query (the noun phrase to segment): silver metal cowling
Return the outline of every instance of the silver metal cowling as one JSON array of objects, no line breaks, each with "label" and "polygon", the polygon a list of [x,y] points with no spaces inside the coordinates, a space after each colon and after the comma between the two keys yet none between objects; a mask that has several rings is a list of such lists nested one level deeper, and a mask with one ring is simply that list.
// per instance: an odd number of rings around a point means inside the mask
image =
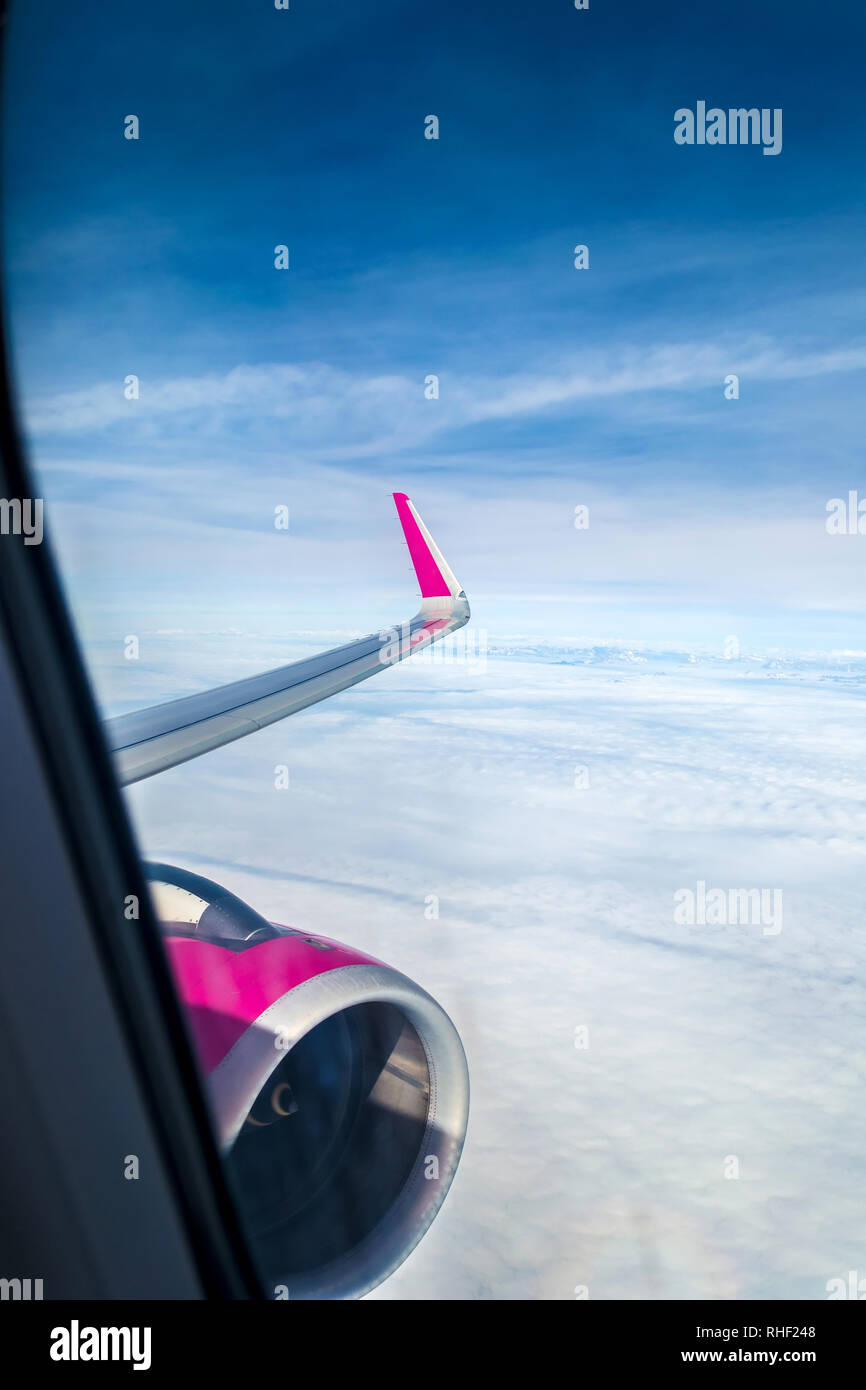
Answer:
[{"label": "silver metal cowling", "polygon": [[[320,1024],[360,1005],[381,1004],[393,1006],[409,1024],[423,1050],[424,1085],[427,1092],[426,1123],[414,1162],[402,1187],[382,1219],[355,1247],[320,1267],[292,1275],[289,1292],[291,1299],[357,1299],[385,1280],[414,1249],[438,1212],[456,1172],[468,1122],[469,1082],[465,1053],[453,1023],[433,998],[404,975],[384,965],[370,963],[340,967],[308,979],[277,999],[247,1028],[209,1077],[209,1088],[221,1145],[230,1152],[247,1116],[281,1059]],[[417,1103],[419,1079],[411,1074],[416,1062],[407,1055],[391,1059],[387,1105],[390,1110],[401,1105],[401,1093],[408,1102]],[[275,1036],[281,1037],[281,1050],[275,1047]]]}]

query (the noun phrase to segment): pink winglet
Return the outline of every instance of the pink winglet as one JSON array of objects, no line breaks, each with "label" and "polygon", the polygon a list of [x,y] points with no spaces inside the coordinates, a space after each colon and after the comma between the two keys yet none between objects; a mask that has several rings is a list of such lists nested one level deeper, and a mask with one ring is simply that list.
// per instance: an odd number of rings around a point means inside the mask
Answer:
[{"label": "pink winglet", "polygon": [[408,495],[394,492],[393,497],[419,583],[422,597],[449,596],[451,592],[448,584],[442,574],[419,527]]}]

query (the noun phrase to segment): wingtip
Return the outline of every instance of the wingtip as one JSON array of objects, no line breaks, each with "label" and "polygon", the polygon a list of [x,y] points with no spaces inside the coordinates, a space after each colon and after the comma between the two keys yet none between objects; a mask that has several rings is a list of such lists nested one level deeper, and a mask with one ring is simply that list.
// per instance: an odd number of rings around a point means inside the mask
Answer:
[{"label": "wingtip", "polygon": [[394,491],[393,496],[398,515],[413,563],[423,599],[457,597],[461,591],[461,587],[407,494]]}]

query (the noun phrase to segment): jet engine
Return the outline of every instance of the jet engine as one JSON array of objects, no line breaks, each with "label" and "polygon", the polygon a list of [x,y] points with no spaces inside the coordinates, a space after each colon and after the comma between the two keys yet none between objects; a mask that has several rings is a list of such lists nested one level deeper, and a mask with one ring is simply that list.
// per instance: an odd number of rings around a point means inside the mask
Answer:
[{"label": "jet engine", "polygon": [[453,1180],[467,1129],[469,1089],[465,1055],[454,1025],[434,999],[400,972],[335,941],[269,923],[237,897],[206,878],[162,864],[150,864],[147,872],[170,963],[207,1085],[216,1131],[239,1209],[267,1290],[277,1299],[341,1299],[361,1297],[389,1276],[406,1258],[432,1222]]}]

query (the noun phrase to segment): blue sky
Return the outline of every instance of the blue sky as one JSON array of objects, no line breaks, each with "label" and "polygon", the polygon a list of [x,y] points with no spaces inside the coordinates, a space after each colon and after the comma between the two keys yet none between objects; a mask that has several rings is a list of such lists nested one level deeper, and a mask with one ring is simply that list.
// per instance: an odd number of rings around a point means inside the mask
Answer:
[{"label": "blue sky", "polygon": [[[451,1012],[467,1045],[474,1092],[469,1144],[443,1215],[381,1297],[570,1297],[582,1282],[598,1297],[825,1297],[827,1281],[862,1263],[862,935],[856,932],[866,840],[862,737],[866,537],[827,535],[826,500],[864,490],[864,14],[851,4],[681,3],[409,3],[187,0],[128,6],[31,1],[15,7],[6,62],[3,229],[15,364],[46,517],[99,696],[112,713],[267,668],[347,632],[410,616],[414,583],[388,494],[408,490],[467,590],[492,654],[483,670],[411,661],[324,704],[131,789],[128,803],[144,852],[214,875],[271,918],[356,943],[416,978]],[[700,881],[783,890],[786,926],[780,936],[683,930],[671,915],[675,892]],[[674,110],[697,103],[783,109],[783,151],[675,146]],[[273,269],[275,244],[290,245],[291,271]],[[726,1182],[723,1162],[740,1154],[743,1182]],[[122,139],[126,114],[141,117],[140,141]],[[288,535],[271,524],[277,504],[292,509]],[[572,268],[576,243],[590,246],[590,270]],[[141,660],[123,659],[128,633],[141,636]],[[575,1026],[591,1027],[591,1051],[575,1051]],[[275,791],[274,766],[291,767],[290,790]],[[740,400],[723,399],[729,372],[740,374]],[[573,528],[575,505],[590,505],[589,530]],[[442,122],[438,142],[422,138],[428,113]],[[440,375],[440,399],[424,400],[427,374]],[[122,395],[128,373],[141,378],[138,402]],[[423,913],[428,893],[442,900],[435,923]],[[732,634],[744,657],[723,660]]]},{"label": "blue sky", "polygon": [[[105,627],[214,619],[370,625],[390,617],[406,572],[386,494],[409,489],[475,601],[476,616],[491,632],[718,645],[731,630],[758,646],[829,648],[857,644],[864,604],[861,539],[825,536],[825,501],[859,486],[866,354],[862,257],[864,121],[857,78],[865,21],[852,7],[735,3],[719,13],[689,4],[569,4],[315,5],[294,0],[291,10],[218,3],[155,4],[128,13],[94,2],[83,16],[58,3],[19,6],[9,44],[5,131],[6,257],[19,380],[53,532],[81,620]],[[783,109],[783,151],[675,145],[673,111],[698,101]],[[267,532],[277,502],[292,506],[291,553]],[[591,505],[591,531],[576,535],[570,521],[577,503]],[[121,381],[131,371],[142,379],[140,402],[124,402]],[[123,116],[140,116],[140,141],[122,139]],[[293,268],[273,270],[273,246],[285,242]],[[574,244],[590,246],[590,270],[573,269]],[[739,401],[722,396],[728,371],[741,377]],[[440,116],[440,140],[422,138],[426,114]],[[440,400],[424,400],[424,377],[440,376]]]}]

